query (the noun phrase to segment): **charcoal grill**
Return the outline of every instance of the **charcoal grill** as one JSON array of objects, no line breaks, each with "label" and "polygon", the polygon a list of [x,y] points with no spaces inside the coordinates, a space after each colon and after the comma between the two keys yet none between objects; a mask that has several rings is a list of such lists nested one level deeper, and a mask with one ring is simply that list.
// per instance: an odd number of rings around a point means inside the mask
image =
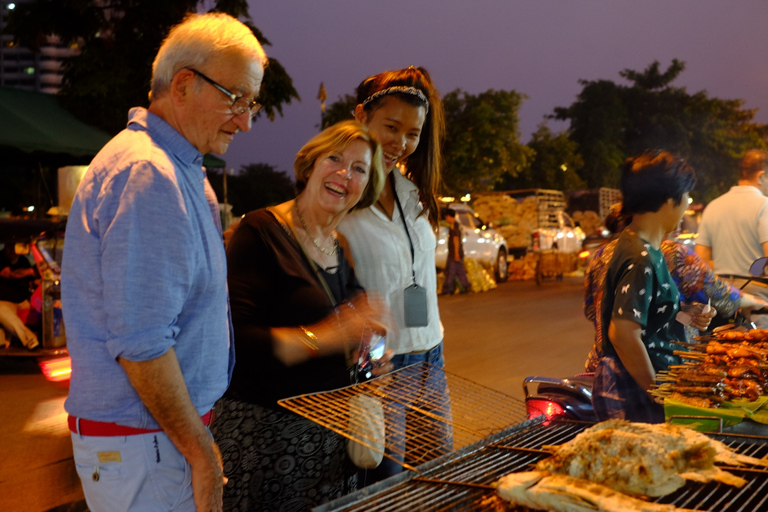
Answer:
[{"label": "charcoal grill", "polygon": [[[496,496],[493,483],[505,474],[530,470],[532,465],[549,455],[541,450],[544,445],[559,445],[571,440],[592,423],[563,420],[545,424],[523,423],[475,444],[401,474],[314,509],[315,512],[350,511],[382,512],[393,511],[494,511],[514,510]],[[680,508],[717,512],[751,512],[768,510],[768,471],[747,467],[727,469],[748,481],[741,489],[716,482],[705,484],[690,482],[670,495],[655,499],[656,502],[673,504]],[[734,435],[711,435],[738,453],[760,458],[768,455],[768,437]]]}]

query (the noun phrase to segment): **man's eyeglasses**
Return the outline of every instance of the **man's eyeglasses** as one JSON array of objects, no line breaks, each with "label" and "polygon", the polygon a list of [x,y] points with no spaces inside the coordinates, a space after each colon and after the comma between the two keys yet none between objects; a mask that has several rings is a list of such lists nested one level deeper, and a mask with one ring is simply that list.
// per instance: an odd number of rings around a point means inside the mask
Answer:
[{"label": "man's eyeglasses", "polygon": [[250,111],[250,116],[252,120],[254,119],[262,107],[262,105],[254,100],[249,100],[243,97],[238,96],[225,88],[204,74],[192,68],[183,68],[191,71],[227,96],[232,102],[230,109],[233,114],[237,115],[241,115],[247,111]]}]

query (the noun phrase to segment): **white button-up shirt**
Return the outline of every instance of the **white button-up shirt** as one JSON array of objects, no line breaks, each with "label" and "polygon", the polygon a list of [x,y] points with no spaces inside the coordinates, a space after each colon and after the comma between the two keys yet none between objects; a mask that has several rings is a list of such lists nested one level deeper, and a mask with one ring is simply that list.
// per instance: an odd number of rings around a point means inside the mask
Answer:
[{"label": "white button-up shirt", "polygon": [[[387,347],[397,354],[403,354],[431,349],[438,345],[443,337],[443,328],[440,321],[437,300],[435,258],[436,236],[426,216],[417,217],[423,209],[419,202],[418,188],[410,181],[394,169],[395,191],[400,201],[413,245],[415,261],[412,265],[411,250],[400,213],[396,205],[392,221],[375,206],[348,214],[337,227],[348,241],[355,264],[355,273],[366,291],[377,293],[385,300],[395,319],[397,332],[387,332]],[[428,318],[428,325],[424,327],[404,327],[404,289],[413,284],[413,270],[417,284],[426,289]]]}]

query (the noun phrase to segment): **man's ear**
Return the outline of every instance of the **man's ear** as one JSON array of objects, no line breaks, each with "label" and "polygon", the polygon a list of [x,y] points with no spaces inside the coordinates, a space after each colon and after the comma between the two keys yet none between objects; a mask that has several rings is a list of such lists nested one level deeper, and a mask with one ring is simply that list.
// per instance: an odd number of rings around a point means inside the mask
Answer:
[{"label": "man's ear", "polygon": [[177,104],[182,104],[186,102],[186,95],[189,93],[190,89],[193,85],[195,74],[190,70],[186,69],[182,69],[174,75],[171,84],[170,91],[173,102]]}]

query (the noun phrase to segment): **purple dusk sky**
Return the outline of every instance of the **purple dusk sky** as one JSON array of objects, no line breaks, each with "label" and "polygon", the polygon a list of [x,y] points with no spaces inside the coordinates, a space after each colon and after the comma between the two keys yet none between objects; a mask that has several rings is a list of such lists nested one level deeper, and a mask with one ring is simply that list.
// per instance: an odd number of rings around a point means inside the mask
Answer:
[{"label": "purple dusk sky", "polygon": [[[267,54],[278,59],[293,79],[302,101],[284,107],[284,115],[273,122],[261,117],[249,133],[237,135],[225,157],[228,169],[239,170],[242,165],[264,162],[291,173],[294,154],[318,129],[320,119],[319,86],[324,81],[329,104],[345,93],[351,93],[363,78],[382,71],[414,65],[427,67],[442,95],[458,88],[474,94],[491,89],[515,90],[528,96],[520,109],[520,141],[527,142],[539,123],[558,106],[569,106],[581,90],[578,79],[622,81],[618,73],[624,69],[642,70],[657,59],[665,70],[674,57],[685,62],[686,69],[673,85],[686,87],[690,93],[706,90],[710,96],[726,99],[744,99],[746,108],[758,109],[756,121],[768,124],[768,2],[760,0],[526,0],[248,0],[253,21],[273,45],[265,47]],[[558,132],[568,126],[550,120],[549,127]]]}]

